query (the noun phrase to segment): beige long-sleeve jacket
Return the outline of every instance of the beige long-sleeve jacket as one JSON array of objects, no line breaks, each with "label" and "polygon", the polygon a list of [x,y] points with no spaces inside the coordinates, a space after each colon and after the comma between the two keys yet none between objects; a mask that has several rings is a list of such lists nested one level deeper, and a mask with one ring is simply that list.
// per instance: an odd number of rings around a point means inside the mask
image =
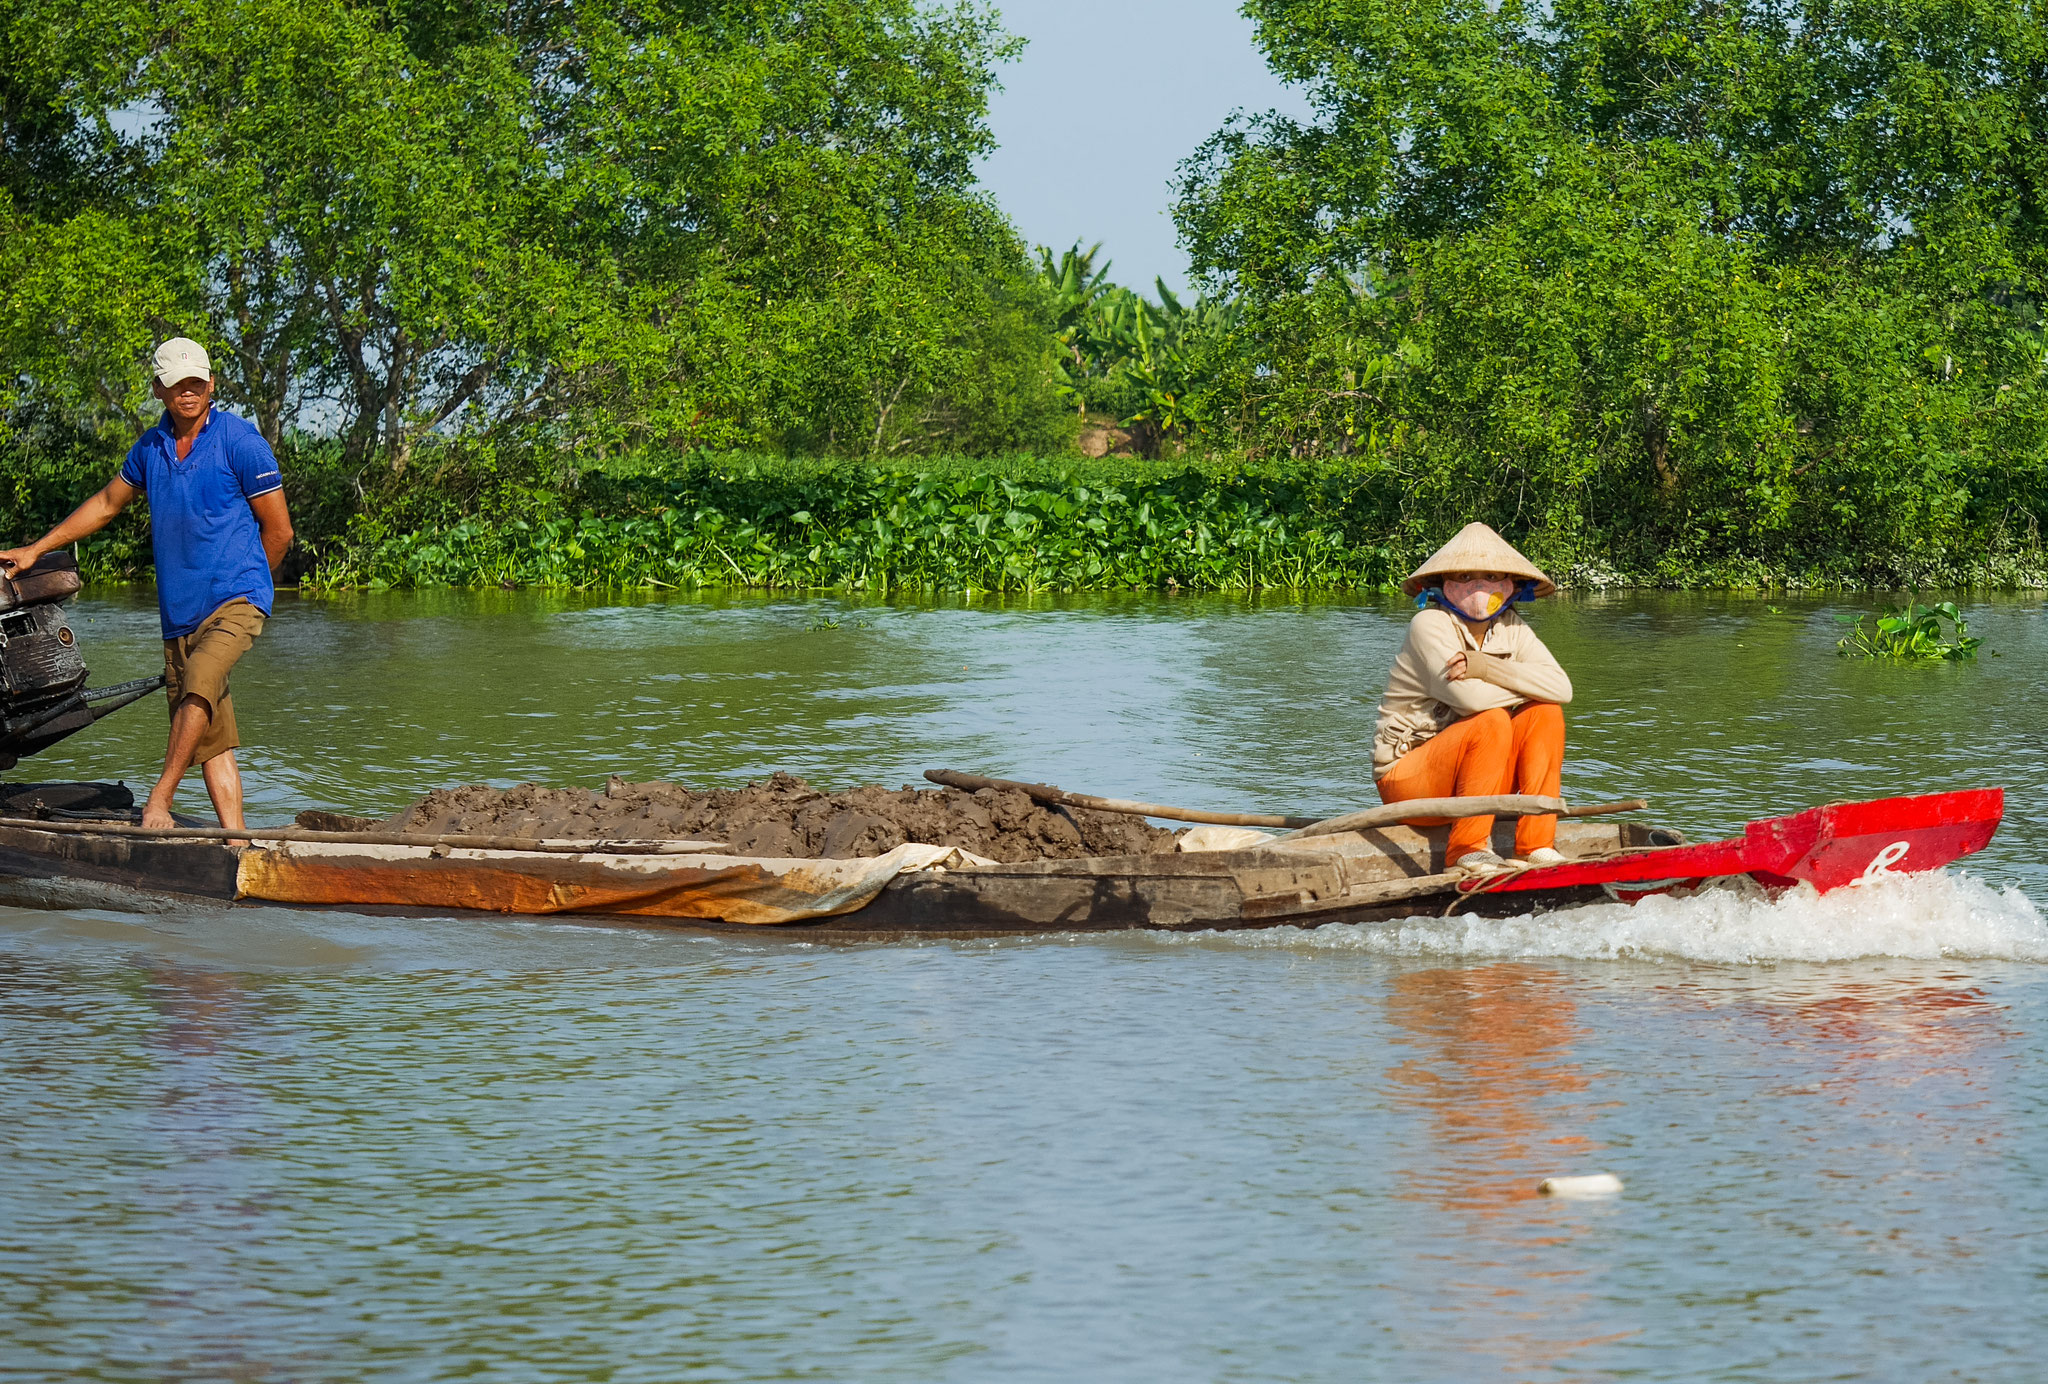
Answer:
[{"label": "beige long-sleeve jacket", "polygon": [[[1374,747],[1374,777],[1383,777],[1403,755],[1466,716],[1497,707],[1511,709],[1531,700],[1569,705],[1573,694],[1570,679],[1544,644],[1516,612],[1510,611],[1488,626],[1483,645],[1475,641],[1467,624],[1434,605],[1414,615],[1405,643],[1396,658],[1379,708]],[[1468,677],[1452,683],[1444,675],[1445,666],[1460,649],[1468,654]]]}]

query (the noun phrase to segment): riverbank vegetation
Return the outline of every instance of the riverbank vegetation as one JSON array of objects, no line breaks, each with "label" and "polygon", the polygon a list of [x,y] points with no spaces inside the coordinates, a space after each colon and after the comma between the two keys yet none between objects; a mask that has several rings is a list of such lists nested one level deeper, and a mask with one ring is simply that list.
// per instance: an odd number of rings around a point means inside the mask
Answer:
[{"label": "riverbank vegetation", "polygon": [[[0,508],[21,537],[88,493],[152,416],[143,363],[154,338],[183,331],[214,346],[224,396],[279,446],[304,540],[290,571],[312,584],[724,584],[978,589],[1379,585],[1470,517],[1487,519],[1576,584],[2041,585],[2048,477],[2048,30],[2029,6],[1577,0],[1552,6],[1252,0],[1267,60],[1309,95],[1311,117],[1236,120],[1185,163],[1174,209],[1200,290],[1133,292],[1087,247],[1032,252],[975,182],[990,86],[1014,47],[990,10],[894,0],[369,4],[356,0],[0,0]],[[147,548],[132,520],[87,546],[89,571],[141,574]]]}]

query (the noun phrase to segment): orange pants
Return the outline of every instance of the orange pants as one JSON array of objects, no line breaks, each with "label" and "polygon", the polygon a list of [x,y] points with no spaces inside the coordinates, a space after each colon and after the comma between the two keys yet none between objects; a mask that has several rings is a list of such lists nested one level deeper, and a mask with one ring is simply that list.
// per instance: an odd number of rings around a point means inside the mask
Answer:
[{"label": "orange pants", "polygon": [[[1420,798],[1520,793],[1558,796],[1565,745],[1565,724],[1561,706],[1529,701],[1512,713],[1497,708],[1467,716],[1402,756],[1377,784],[1382,801],[1390,804]],[[1447,866],[1490,842],[1493,817],[1457,819],[1452,825],[1445,856]],[[1556,816],[1526,816],[1518,819],[1514,851],[1520,856],[1555,843]],[[1449,818],[1418,818],[1409,825],[1442,826]]]}]

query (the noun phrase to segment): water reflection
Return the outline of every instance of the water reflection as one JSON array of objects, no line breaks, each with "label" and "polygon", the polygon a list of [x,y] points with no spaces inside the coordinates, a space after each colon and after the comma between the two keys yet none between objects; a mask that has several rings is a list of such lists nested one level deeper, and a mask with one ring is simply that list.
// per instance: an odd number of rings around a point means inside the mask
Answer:
[{"label": "water reflection", "polygon": [[1590,1083],[1571,1053],[1574,1041],[1584,1036],[1565,977],[1542,967],[1513,963],[1409,972],[1395,977],[1386,1007],[1398,1044],[1418,1052],[1387,1071],[1390,1093],[1427,1115],[1434,1137],[1432,1163],[1403,1170],[1413,1196],[1452,1209],[1489,1213],[1503,1205],[1529,1199],[1542,1175],[1579,1170],[1579,1159],[1600,1146],[1573,1127],[1581,1114],[1558,1106],[1560,1097],[1582,1095]]},{"label": "water reflection", "polygon": [[1918,1060],[1936,1054],[1960,1056],[2004,1036],[1997,1020],[2003,1007],[1993,1003],[1981,987],[1967,984],[1967,977],[1951,977],[1948,985],[1844,983],[1829,994],[1798,1003],[1781,1016],[1775,1027],[1787,1037],[1796,1035],[1850,1047],[1853,1060],[1912,1058]]},{"label": "water reflection", "polygon": [[135,1198],[162,1216],[205,1232],[189,1238],[176,1270],[151,1280],[146,1314],[110,1332],[109,1356],[138,1365],[160,1359],[177,1373],[229,1378],[264,1378],[274,1373],[264,1358],[266,1344],[246,1341],[236,1318],[268,1293],[261,1263],[283,1229],[276,1198],[266,1189],[265,1160],[281,1139],[261,1096],[250,1087],[247,1067],[276,1060],[261,1003],[242,977],[220,971],[142,960],[137,989],[155,1017],[147,1026],[136,1132],[144,1157],[136,1172]]},{"label": "water reflection", "polygon": [[1589,1099],[1595,1084],[1576,1050],[1592,1033],[1579,1014],[1572,980],[1553,968],[1513,962],[1405,971],[1391,978],[1385,1003],[1393,1049],[1406,1054],[1385,1069],[1385,1088],[1394,1105],[1420,1116],[1420,1130],[1404,1151],[1396,1196],[1449,1214],[1459,1224],[1421,1252],[1447,1290],[1416,1326],[1454,1335],[1464,1348],[1492,1360],[1504,1379],[1567,1370],[1574,1361],[1627,1340],[1633,1333],[1593,1310],[1601,1274],[1575,1246],[1586,1218],[1533,1204],[1543,1176],[1594,1170],[1588,1161],[1605,1146],[1587,1131],[1599,1107]]},{"label": "water reflection", "polygon": [[[1937,978],[1909,975],[1863,977],[1811,976],[1775,995],[1748,997],[1743,1004],[1755,1017],[1760,1054],[1773,1058],[1769,1090],[1778,1118],[1811,1119],[1811,1114],[1790,1115],[1817,1101],[1856,1123],[1863,1136],[1802,1142],[1794,1164],[1817,1176],[1858,1181],[1875,1188],[1895,1183],[1917,1187],[1930,1182],[1970,1182],[1995,1173],[2022,1122],[2007,1075],[2018,1033],[2007,1009],[1969,976],[1951,974]],[[1937,1241],[1949,1228],[1928,1226],[1895,1247],[1906,1253],[1942,1253]]]}]

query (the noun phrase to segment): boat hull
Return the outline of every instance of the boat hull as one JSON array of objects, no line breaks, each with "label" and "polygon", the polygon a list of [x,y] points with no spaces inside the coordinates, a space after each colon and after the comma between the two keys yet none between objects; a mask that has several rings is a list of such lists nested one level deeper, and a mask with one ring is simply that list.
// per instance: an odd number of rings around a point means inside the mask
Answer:
[{"label": "boat hull", "polygon": [[1706,880],[1744,875],[1771,889],[1807,884],[1822,893],[1865,885],[1890,876],[1938,869],[1988,846],[2003,818],[2003,790],[1981,789],[1852,803],[1829,804],[1789,816],[1749,823],[1742,838],[1677,848],[1626,853],[1616,857],[1527,871],[1465,887],[1470,891],[1501,895],[1594,885],[1623,899],[1698,885]]},{"label": "boat hull", "polygon": [[[552,855],[379,846],[303,846],[241,850],[210,842],[56,833],[19,821],[0,822],[0,878],[15,901],[63,904],[68,896],[112,907],[123,897],[294,906],[409,915],[516,914],[826,940],[1011,936],[1094,931],[1243,929],[1382,921],[1455,911],[1499,916],[1608,898],[1627,900],[1719,879],[1747,878],[1772,889],[1805,883],[1823,891],[1948,864],[1988,844],[2002,814],[2002,793],[1995,789],[1829,806],[1751,824],[1741,839],[1692,845],[1655,828],[1605,819],[1560,822],[1558,844],[1569,863],[1475,881],[1445,871],[1445,828],[1392,827],[1239,851],[962,866],[936,847],[899,847],[903,860],[785,861],[709,856]],[[1497,824],[1496,849],[1511,849],[1512,823]]]}]

